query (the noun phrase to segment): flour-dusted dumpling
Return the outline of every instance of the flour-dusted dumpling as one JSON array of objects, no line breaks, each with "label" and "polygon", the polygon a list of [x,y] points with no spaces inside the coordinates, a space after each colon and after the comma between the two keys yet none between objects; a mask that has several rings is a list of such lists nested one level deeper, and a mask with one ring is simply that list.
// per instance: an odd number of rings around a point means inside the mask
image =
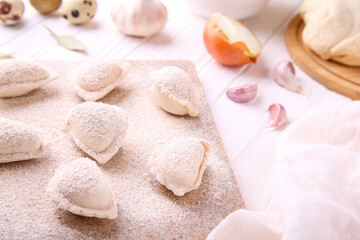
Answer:
[{"label": "flour-dusted dumpling", "polygon": [[360,66],[360,0],[305,0],[302,6],[301,13],[303,19],[306,25],[303,31],[302,36],[304,43],[308,46],[322,58],[326,60],[330,59],[351,66]]},{"label": "flour-dusted dumpling", "polygon": [[0,97],[12,97],[21,96],[26,94],[36,89],[41,87],[47,83],[59,77],[59,74],[50,69],[45,67],[40,64],[27,60],[4,60],[0,62]]},{"label": "flour-dusted dumpling", "polygon": [[70,80],[74,83],[75,89],[80,97],[87,101],[95,101],[104,97],[105,96],[116,87],[118,86],[121,81],[126,75],[131,68],[131,64],[124,62],[117,61],[113,60],[104,60],[100,61],[86,63],[80,66],[73,71],[70,75]]},{"label": "flour-dusted dumpling", "polygon": [[47,187],[47,193],[53,201],[57,203],[60,208],[67,210],[75,214],[85,216],[91,217],[115,219],[118,215],[118,210],[116,201],[112,190],[106,179],[94,161],[87,158],[79,158],[65,165],[60,166],[56,171],[54,175],[51,179]]},{"label": "flour-dusted dumpling", "polygon": [[187,73],[182,69],[178,67],[172,66],[168,66],[151,72],[152,86],[152,94],[155,101],[158,105],[166,111],[175,115],[184,115],[188,114],[191,116],[196,116],[199,114],[199,110],[196,104],[196,95],[193,83],[191,79]]},{"label": "flour-dusted dumpling", "polygon": [[42,157],[45,153],[47,148],[47,144],[44,144],[39,136],[38,132],[33,129],[33,127],[20,122],[0,117],[0,163],[28,160]]},{"label": "flour-dusted dumpling", "polygon": [[165,186],[177,196],[181,196],[190,191],[197,189],[199,186],[208,161],[208,156],[210,152],[210,144],[202,139],[190,137],[182,137],[178,138],[175,138],[167,144],[154,152],[154,153],[149,160],[150,171],[159,183]]},{"label": "flour-dusted dumpling", "polygon": [[119,107],[102,103],[92,102],[87,102],[75,106],[71,111],[67,123],[70,132],[77,146],[100,163],[105,163],[115,155],[123,144],[128,128],[128,119],[126,111]]}]

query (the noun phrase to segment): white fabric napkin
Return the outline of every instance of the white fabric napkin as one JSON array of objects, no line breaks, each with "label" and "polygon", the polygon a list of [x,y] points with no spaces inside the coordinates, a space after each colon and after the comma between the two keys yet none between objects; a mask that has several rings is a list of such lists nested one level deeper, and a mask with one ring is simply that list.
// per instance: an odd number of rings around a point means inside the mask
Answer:
[{"label": "white fabric napkin", "polygon": [[277,160],[273,168],[269,190],[271,191],[276,210],[272,212],[254,212],[246,210],[237,210],[222,221],[209,235],[207,240],[233,240],[237,239],[248,240],[274,239],[291,240],[360,240],[360,100],[344,104],[330,107],[307,115],[291,125],[281,133],[277,142]]}]

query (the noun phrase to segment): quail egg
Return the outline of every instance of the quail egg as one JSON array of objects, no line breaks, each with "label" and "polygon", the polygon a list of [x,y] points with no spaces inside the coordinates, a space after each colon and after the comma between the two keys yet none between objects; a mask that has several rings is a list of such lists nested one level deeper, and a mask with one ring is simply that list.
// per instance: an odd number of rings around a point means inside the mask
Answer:
[{"label": "quail egg", "polygon": [[6,25],[12,25],[16,24],[20,21],[25,9],[24,4],[21,0],[4,0],[0,1],[0,22]]},{"label": "quail egg", "polygon": [[37,10],[41,13],[43,14],[47,14],[52,12],[59,8],[62,2],[62,0],[30,0],[31,5]]},{"label": "quail egg", "polygon": [[62,16],[70,22],[70,23],[75,24],[82,24],[87,22],[91,20],[94,16],[97,10],[97,4],[96,0],[67,0],[62,6],[60,11]]}]

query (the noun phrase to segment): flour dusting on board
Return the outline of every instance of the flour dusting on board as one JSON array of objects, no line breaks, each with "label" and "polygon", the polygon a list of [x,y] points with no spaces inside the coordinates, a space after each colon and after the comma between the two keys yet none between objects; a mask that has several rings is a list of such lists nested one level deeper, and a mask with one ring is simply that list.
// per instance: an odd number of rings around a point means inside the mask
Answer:
[{"label": "flour dusting on board", "polygon": [[[219,222],[236,209],[244,207],[237,185],[217,130],[194,66],[188,61],[130,61],[132,69],[123,80],[120,85],[103,98],[101,102],[121,107],[128,112],[129,127],[125,140],[121,148],[107,163],[98,165],[113,191],[118,205],[118,217],[113,220],[78,216],[60,208],[46,195],[46,187],[58,167],[63,164],[67,164],[78,158],[90,157],[77,147],[65,125],[66,120],[72,108],[83,101],[72,88],[71,84],[66,77],[66,73],[79,66],[82,62],[47,62],[43,64],[60,73],[60,78],[29,94],[15,98],[0,99],[0,116],[30,124],[40,131],[40,135],[51,143],[44,157],[28,161],[0,164],[0,238],[7,239],[185,239],[204,239]],[[155,180],[150,174],[147,162],[153,151],[178,136],[191,137],[206,139],[211,146],[211,151],[201,184],[196,190],[187,193],[179,198]],[[151,95],[150,71],[172,65],[177,66],[185,70],[194,82],[200,98],[198,104],[200,111],[198,117],[182,116],[175,116],[166,112],[156,105]]]}]

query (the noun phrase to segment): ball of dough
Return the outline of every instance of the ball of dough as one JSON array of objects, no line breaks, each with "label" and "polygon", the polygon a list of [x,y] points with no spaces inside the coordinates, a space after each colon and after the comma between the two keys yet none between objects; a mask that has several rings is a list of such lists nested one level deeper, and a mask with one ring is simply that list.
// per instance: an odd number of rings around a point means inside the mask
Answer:
[{"label": "ball of dough", "polygon": [[31,5],[37,10],[41,13],[43,14],[47,14],[52,12],[59,8],[61,6],[62,0],[30,0]]},{"label": "ball of dough", "polygon": [[301,15],[306,25],[303,32],[302,37],[305,44],[322,58],[326,60],[333,60],[346,65],[353,66],[360,66],[360,0],[349,0],[345,1],[341,0],[305,0],[302,6]]},{"label": "ball of dough", "polygon": [[20,21],[25,9],[24,4],[21,0],[4,0],[0,1],[0,22],[6,25],[12,25],[16,24]]},{"label": "ball of dough", "polygon": [[85,23],[89,21],[93,18],[96,13],[97,9],[97,4],[96,0],[67,0],[62,6],[60,11],[62,16],[70,22],[70,23],[75,24],[81,24]]}]

